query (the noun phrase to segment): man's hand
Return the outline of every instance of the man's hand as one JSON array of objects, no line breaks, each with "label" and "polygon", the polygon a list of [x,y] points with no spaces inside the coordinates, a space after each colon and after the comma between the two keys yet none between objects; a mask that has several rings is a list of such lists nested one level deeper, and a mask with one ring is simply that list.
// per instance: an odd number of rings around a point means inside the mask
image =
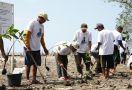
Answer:
[{"label": "man's hand", "polygon": [[61,63],[60,66],[63,67],[65,66]]},{"label": "man's hand", "polygon": [[46,49],[48,48],[44,48],[44,51],[47,56],[49,53],[50,52]]},{"label": "man's hand", "polygon": [[26,48],[28,47],[24,47],[24,49],[26,52],[31,51],[31,48],[30,47]]}]

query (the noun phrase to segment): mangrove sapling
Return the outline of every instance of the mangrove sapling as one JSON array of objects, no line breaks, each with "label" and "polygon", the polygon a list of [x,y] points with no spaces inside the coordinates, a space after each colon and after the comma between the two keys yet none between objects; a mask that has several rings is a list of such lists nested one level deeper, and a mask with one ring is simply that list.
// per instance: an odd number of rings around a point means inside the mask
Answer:
[{"label": "mangrove sapling", "polygon": [[[7,60],[4,60],[4,66],[2,71],[2,75],[5,75],[7,72],[6,68],[6,64]],[[14,42],[13,43],[9,50],[7,54],[8,57],[10,53],[12,48],[13,48],[14,45],[16,41]]]},{"label": "mangrove sapling", "polygon": [[[14,25],[10,25],[12,26],[10,27],[9,28],[5,33],[0,35],[1,38],[5,38],[11,41],[13,38],[19,39],[18,38],[16,35],[16,34],[19,30],[18,29],[14,29]],[[6,62],[9,60],[4,60],[4,66],[2,71],[2,75],[4,75],[8,72],[7,71],[5,67],[6,67]],[[16,41],[14,42],[13,43],[11,47],[7,54],[8,57],[10,53],[12,48],[13,48],[14,45]]]}]

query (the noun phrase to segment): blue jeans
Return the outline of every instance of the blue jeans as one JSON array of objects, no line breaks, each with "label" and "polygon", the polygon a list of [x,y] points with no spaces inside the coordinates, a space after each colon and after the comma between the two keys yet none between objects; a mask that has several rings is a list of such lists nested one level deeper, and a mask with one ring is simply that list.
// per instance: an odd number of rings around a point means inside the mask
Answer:
[{"label": "blue jeans", "polygon": [[[60,78],[60,77],[62,77],[62,76],[64,77],[67,78],[67,71],[66,70],[67,70],[67,65],[68,65],[68,58],[67,58],[67,55],[59,55],[59,58],[64,66],[64,68],[61,67],[58,62],[56,62],[57,63],[57,73],[58,73],[58,77]],[[56,61],[58,61],[56,57]],[[66,68],[64,69],[64,68]],[[65,70],[66,69],[66,70]]]}]

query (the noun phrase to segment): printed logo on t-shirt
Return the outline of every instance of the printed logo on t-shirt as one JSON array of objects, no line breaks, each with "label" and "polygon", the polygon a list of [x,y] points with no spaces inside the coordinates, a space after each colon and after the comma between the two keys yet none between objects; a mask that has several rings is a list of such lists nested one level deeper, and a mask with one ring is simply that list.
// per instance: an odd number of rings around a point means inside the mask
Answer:
[{"label": "printed logo on t-shirt", "polygon": [[81,44],[87,43],[86,42],[85,38],[84,36],[81,42]]},{"label": "printed logo on t-shirt", "polygon": [[38,34],[37,32],[37,37],[41,37],[42,33],[42,31],[40,27]]}]

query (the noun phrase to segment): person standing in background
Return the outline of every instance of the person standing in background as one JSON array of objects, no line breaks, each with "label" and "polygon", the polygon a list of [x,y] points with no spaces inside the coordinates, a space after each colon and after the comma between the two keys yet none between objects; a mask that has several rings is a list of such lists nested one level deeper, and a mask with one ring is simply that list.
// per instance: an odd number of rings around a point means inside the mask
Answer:
[{"label": "person standing in background", "polygon": [[114,54],[113,52],[114,66],[113,73],[117,72],[116,71],[116,68],[119,63],[120,65],[120,56],[119,45],[122,49],[123,47],[124,52],[126,48],[123,46],[122,39],[122,35],[121,34],[123,30],[123,27],[122,26],[118,26],[117,29],[118,30],[113,31],[113,34],[115,38],[114,45]]},{"label": "person standing in background", "polygon": [[112,55],[113,57],[114,43],[114,37],[112,32],[108,30],[105,29],[103,24],[99,23],[97,24],[95,29],[97,29],[99,31],[98,36],[98,45],[96,50],[99,50],[100,60],[102,70],[103,78],[105,79],[109,78],[109,74],[110,68],[111,70],[114,66],[113,59]]},{"label": "person standing in background", "polygon": [[[28,27],[27,28],[24,32],[24,42],[27,50],[26,51],[25,61],[26,69],[26,78],[30,84],[30,81],[31,83],[31,84],[35,84],[39,82],[36,80],[37,68],[35,65],[35,64],[31,58],[31,55],[30,57],[29,52],[33,57],[38,66],[41,66],[41,59],[40,50],[40,46],[41,44],[43,48],[46,55],[48,55],[49,52],[48,51],[45,44],[44,37],[44,28],[43,23],[46,23],[44,22],[49,21],[48,19],[48,15],[45,13],[40,13],[38,16],[38,18],[30,22]],[[32,70],[33,77],[32,81],[29,80],[30,69],[32,65],[33,67],[33,72]]]},{"label": "person standing in background", "polygon": [[126,64],[126,57],[128,52],[128,48],[127,44],[125,40],[125,36],[124,38],[123,36],[122,41],[123,39],[122,43],[125,48],[125,52],[124,50],[121,46],[120,49],[121,60],[121,64]]}]

